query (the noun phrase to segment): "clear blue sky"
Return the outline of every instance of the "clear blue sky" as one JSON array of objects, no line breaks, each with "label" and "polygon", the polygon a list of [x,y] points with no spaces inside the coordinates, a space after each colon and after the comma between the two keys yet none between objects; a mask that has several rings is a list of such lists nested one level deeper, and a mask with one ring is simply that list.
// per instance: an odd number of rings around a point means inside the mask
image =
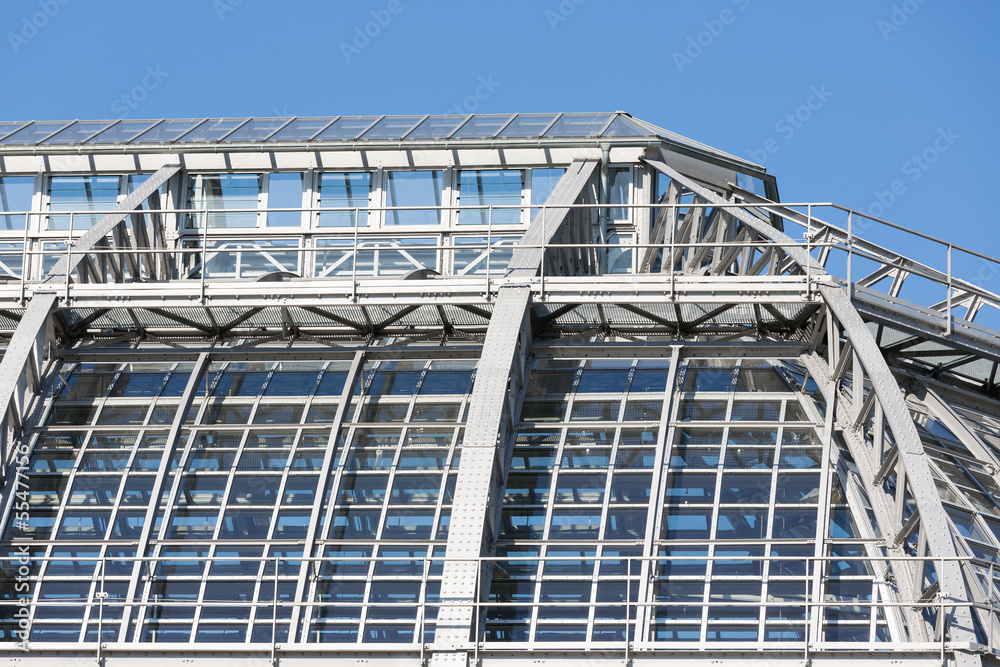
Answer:
[{"label": "clear blue sky", "polygon": [[[4,120],[301,115],[410,114],[461,112],[623,111],[717,148],[764,164],[777,178],[784,201],[831,201],[867,210],[899,180],[885,218],[996,255],[1000,246],[993,231],[994,209],[960,201],[987,201],[995,191],[1000,133],[996,123],[1000,104],[1000,58],[995,46],[1000,6],[995,0],[843,0],[823,3],[786,0],[706,0],[702,2],[641,2],[585,0],[508,0],[502,2],[379,0],[349,2],[234,0],[109,1],[65,0],[3,0],[0,53],[5,88],[0,113]],[[923,154],[934,163],[914,161]]]}]

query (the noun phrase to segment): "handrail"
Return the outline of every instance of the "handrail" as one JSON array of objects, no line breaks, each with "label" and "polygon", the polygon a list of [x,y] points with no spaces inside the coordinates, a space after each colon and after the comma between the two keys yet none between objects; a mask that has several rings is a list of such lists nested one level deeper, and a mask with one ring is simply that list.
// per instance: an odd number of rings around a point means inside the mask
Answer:
[{"label": "handrail", "polygon": [[[264,619],[272,625],[271,654],[282,648],[298,647],[308,642],[307,632],[278,643],[278,609],[299,607],[342,608],[355,610],[382,609],[385,615],[377,617],[379,624],[399,627],[410,632],[411,640],[402,644],[417,645],[423,650],[424,630],[436,627],[436,616],[428,617],[426,610],[452,606],[473,607],[477,617],[498,628],[525,623],[525,619],[490,620],[487,610],[511,608],[534,610],[585,610],[614,609],[616,614],[624,613],[626,627],[635,626],[641,609],[708,608],[715,610],[760,609],[759,613],[746,620],[756,628],[762,616],[785,627],[807,627],[811,614],[839,608],[894,610],[928,608],[942,615],[947,609],[970,608],[997,613],[996,605],[953,599],[944,592],[915,600],[893,599],[877,599],[789,599],[767,599],[762,588],[756,599],[742,600],[713,599],[705,592],[699,600],[656,600],[651,588],[646,599],[631,599],[630,582],[638,581],[642,569],[632,564],[650,562],[654,581],[688,581],[708,587],[712,581],[703,579],[659,577],[654,566],[677,562],[717,563],[748,562],[801,562],[808,572],[829,562],[851,561],[884,563],[901,559],[872,556],[790,556],[706,555],[664,556],[482,556],[457,559],[480,563],[553,563],[564,562],[585,563],[593,574],[598,563],[614,562],[624,574],[602,575],[599,580],[624,584],[624,598],[591,601],[590,586],[581,587],[585,599],[569,601],[509,601],[486,599],[427,600],[425,583],[441,576],[433,574],[430,565],[456,559],[443,556],[255,556],[239,557],[240,562],[255,562],[268,566],[262,579],[250,574],[241,580],[274,587],[272,599],[240,601],[207,599],[177,600],[157,598],[115,599],[106,593],[105,578],[108,562],[143,562],[150,581],[202,581],[207,578],[202,574],[183,575],[157,574],[158,566],[181,563],[206,564],[235,561],[234,556],[192,556],[174,555],[144,556],[42,556],[30,558],[29,563],[71,562],[75,564],[90,563],[101,566],[95,593],[81,603],[86,609],[97,610],[100,625],[110,622],[115,629],[120,625],[114,617],[106,621],[105,612],[108,608],[132,606],[145,610],[178,608],[261,609],[274,611]],[[317,599],[281,601],[278,595],[278,582],[294,580],[294,575],[281,575],[282,564],[303,562],[344,564],[407,563],[414,565],[414,574],[382,577],[381,581],[411,581],[421,584],[418,601],[387,602],[364,600],[328,601]],[[815,639],[787,641],[756,638],[751,643],[786,647],[803,646],[808,650],[857,650],[858,643]],[[548,646],[514,641],[487,640],[487,628],[476,623],[476,636],[467,649],[490,648],[540,650]],[[54,617],[36,618],[35,609],[81,604],[79,596],[31,599],[29,604],[28,629],[36,622],[47,623],[60,621]],[[915,649],[944,651],[948,648],[947,633],[942,633],[940,640],[933,642],[913,642],[898,638],[877,644],[883,650]],[[676,642],[662,643],[651,637],[629,639],[627,631],[623,640],[608,640],[607,645],[626,651],[639,644],[645,649],[668,650],[677,646]],[[327,574],[322,567],[316,567],[316,581],[371,581],[369,574]],[[197,616],[193,611],[190,618],[145,618],[144,622],[166,627],[173,625],[190,628]],[[875,574],[842,578],[825,574],[822,582],[850,581],[879,586],[883,579]],[[945,562],[978,563],[974,557],[910,557],[904,561],[927,562],[941,565]],[[794,579],[774,575],[747,579],[748,583],[797,583]],[[531,582],[532,587],[557,579],[543,579],[535,573],[532,577],[512,575],[511,580]],[[767,610],[774,608],[792,610],[782,618],[767,618]],[[37,572],[26,578],[33,593],[39,582],[50,580],[38,576]],[[588,624],[587,618],[572,614],[560,623]],[[238,614],[231,619],[224,617],[210,619],[210,623],[235,622]],[[81,642],[102,651],[108,642]],[[138,630],[131,646],[151,644],[140,640]],[[32,540],[15,540],[8,545],[31,544]],[[581,645],[583,641],[566,640],[565,646]],[[993,653],[991,632],[985,651]],[[583,580],[598,581],[597,575],[584,575]],[[703,613],[689,623],[701,624]],[[614,618],[600,618],[594,626],[606,625],[602,621]],[[89,580],[89,576],[77,575],[80,582]],[[74,546],[84,547],[88,542],[74,542]],[[404,612],[394,618],[391,609]],[[862,624],[871,627],[870,616]],[[805,593],[807,582],[799,580]],[[3,559],[16,563],[16,556]],[[234,580],[228,575],[219,581]],[[84,623],[85,613],[76,622]],[[362,611],[355,622],[361,624]],[[558,613],[551,621],[560,622]],[[716,622],[734,624],[719,618]],[[60,581],[72,580],[61,576]]]}]

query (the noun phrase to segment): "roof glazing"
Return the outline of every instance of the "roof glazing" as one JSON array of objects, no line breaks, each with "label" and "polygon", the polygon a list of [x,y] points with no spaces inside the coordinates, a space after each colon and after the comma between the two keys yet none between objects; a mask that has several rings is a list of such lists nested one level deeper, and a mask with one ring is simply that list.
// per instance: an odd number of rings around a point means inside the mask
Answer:
[{"label": "roof glazing", "polygon": [[518,114],[337,117],[296,118],[225,118],[138,120],[0,122],[0,146],[87,144],[212,143],[338,141],[388,141],[442,139],[490,139],[593,138],[631,136],[657,136],[694,145],[696,143],[634,119],[622,112],[608,113]]}]

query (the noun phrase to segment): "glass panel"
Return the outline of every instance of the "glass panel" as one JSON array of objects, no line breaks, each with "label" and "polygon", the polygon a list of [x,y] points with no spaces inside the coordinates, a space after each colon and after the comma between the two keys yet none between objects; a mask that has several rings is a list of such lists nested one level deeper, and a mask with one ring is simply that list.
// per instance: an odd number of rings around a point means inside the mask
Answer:
[{"label": "glass panel", "polygon": [[257,227],[257,210],[261,186],[261,177],[257,174],[232,174],[196,175],[191,180],[191,207],[195,209],[244,209],[231,212],[222,211],[193,213],[192,218],[194,226],[201,228],[206,224],[211,228],[236,228]]},{"label": "glass panel", "polygon": [[[0,231],[24,230],[26,217],[23,213],[32,209],[32,198],[34,186],[34,177],[1,177],[0,182],[0,212],[22,212],[20,215],[0,215]],[[9,265],[14,258],[9,256],[0,256],[0,262]]]},{"label": "glass panel", "polygon": [[[539,206],[545,203],[561,178],[565,172],[565,168],[540,168],[531,170],[531,204],[534,206]],[[532,209],[532,218],[540,213],[541,209]]]},{"label": "glass panel", "polygon": [[[54,212],[63,211],[76,213],[72,217],[72,226],[75,231],[88,229],[116,207],[119,193],[119,176],[55,176],[50,179],[49,194],[49,210]],[[47,230],[68,230],[70,226],[71,216],[67,214],[48,216]],[[92,210],[96,213],[85,213]]]},{"label": "glass panel", "polygon": [[496,133],[511,117],[510,115],[475,115],[456,132],[451,136],[454,138],[489,138],[495,135]]},{"label": "glass panel", "polygon": [[[626,205],[630,204],[631,186],[631,168],[613,168],[608,170],[609,205],[622,204]],[[624,222],[630,219],[630,209],[617,207],[609,209],[609,220],[613,222]]]},{"label": "glass panel", "polygon": [[69,127],[59,132],[43,142],[47,145],[62,144],[72,144],[81,143],[86,139],[97,132],[111,125],[111,121],[77,121]]},{"label": "glass panel", "polygon": [[260,118],[256,119],[252,119],[237,130],[226,136],[225,142],[248,142],[261,141],[286,123],[288,119],[282,118]]},{"label": "glass panel", "polygon": [[165,120],[132,140],[128,143],[169,143],[203,121],[201,120]]},{"label": "glass panel", "polygon": [[[387,207],[441,207],[443,198],[443,171],[394,171],[388,173],[386,203]],[[439,225],[441,221],[441,210],[419,209],[421,210],[391,210],[386,212],[386,225]]]},{"label": "glass panel", "polygon": [[363,134],[359,139],[364,140],[376,140],[399,139],[418,123],[420,116],[388,116],[383,118],[377,123]]},{"label": "glass panel", "polygon": [[194,142],[215,142],[242,124],[247,119],[210,119],[189,133],[179,138],[182,143]]},{"label": "glass panel", "polygon": [[596,137],[610,120],[611,114],[563,114],[543,136],[548,137]]},{"label": "glass panel", "polygon": [[548,114],[518,114],[516,118],[508,125],[504,129],[498,136],[504,138],[528,138],[539,137],[545,128],[554,120],[555,116]]},{"label": "glass panel", "polygon": [[267,142],[286,141],[306,141],[331,122],[332,118],[326,117],[324,118],[297,118],[269,138]]},{"label": "glass panel", "polygon": [[321,211],[318,216],[318,223],[320,227],[331,226],[339,227],[368,226],[368,209],[370,190],[370,174],[366,172],[349,173],[345,172],[320,173],[319,186],[319,207],[326,208],[360,209],[357,212],[353,210],[331,211]]},{"label": "glass panel", "polygon": [[36,121],[5,138],[0,143],[10,145],[18,144],[23,145],[36,144],[47,136],[55,132],[68,124],[66,121],[52,121],[40,122]]},{"label": "glass panel", "polygon": [[627,118],[620,116],[619,115],[601,135],[603,137],[630,136],[649,136],[653,133],[642,129],[636,124]]},{"label": "glass panel", "polygon": [[[279,208],[298,209],[302,208],[303,184],[303,173],[271,173],[268,178],[268,190],[267,209],[274,209]],[[266,224],[270,227],[295,227],[302,225],[302,211],[277,211],[269,210],[266,216]]]},{"label": "glass panel", "polygon": [[406,136],[406,139],[420,139],[441,138],[446,136],[454,130],[464,120],[465,116],[431,116],[424,121],[415,129]]},{"label": "glass panel", "polygon": [[521,200],[521,193],[523,185],[523,173],[519,170],[497,170],[493,171],[459,171],[459,191],[460,203],[464,206],[472,206],[478,208],[459,210],[459,224],[520,224],[521,208],[498,208],[491,211],[488,207],[492,206],[503,207],[519,207]]},{"label": "glass panel", "polygon": [[366,128],[374,123],[377,117],[341,117],[312,140],[319,141],[348,140],[353,139],[362,133]]}]

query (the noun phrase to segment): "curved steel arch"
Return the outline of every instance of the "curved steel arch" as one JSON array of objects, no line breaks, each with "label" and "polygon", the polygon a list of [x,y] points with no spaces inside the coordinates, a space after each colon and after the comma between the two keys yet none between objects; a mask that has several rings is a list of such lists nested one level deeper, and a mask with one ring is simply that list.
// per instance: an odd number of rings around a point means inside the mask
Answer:
[{"label": "curved steel arch", "polygon": [[516,247],[507,273],[508,282],[499,289],[477,369],[470,405],[453,503],[440,596],[442,606],[438,614],[432,660],[433,665],[467,665],[468,658],[466,650],[478,619],[474,604],[481,600],[480,591],[488,583],[491,567],[480,562],[480,557],[491,551],[498,533],[502,495],[512,454],[512,445],[528,375],[530,338],[528,327],[531,292],[529,284],[545,261],[545,245],[553,239],[571,216],[565,205],[575,203],[600,164],[595,160],[578,160],[571,164]]},{"label": "curved steel arch", "polygon": [[[858,418],[877,401],[895,439],[895,453],[913,490],[921,536],[933,556],[954,559],[960,555],[952,538],[950,523],[933,480],[919,434],[902,397],[902,392],[869,330],[842,288],[820,283],[816,289],[842,328],[854,360],[854,385],[856,392],[849,412],[857,417],[853,423],[846,423],[836,411],[838,424],[844,430],[859,429]],[[781,246],[784,253],[808,273],[830,275],[801,245],[784,233],[740,209],[729,209],[732,215],[762,236]],[[938,573],[943,589],[964,600],[971,600],[972,591],[957,560],[943,561]],[[699,184],[660,161],[646,160],[654,168],[715,205],[732,204],[723,197]],[[974,644],[976,636],[968,608],[957,608],[951,626],[953,640]],[[837,355],[839,341],[829,340],[831,355],[828,381],[836,388],[839,365],[841,378],[846,368],[846,358],[842,365]],[[892,526],[882,514],[879,528],[883,535],[895,538],[906,529],[901,520]],[[875,398],[867,405],[860,389],[863,374],[870,378]],[[863,440],[859,438],[847,438],[852,454],[869,459],[873,452],[860,450]],[[870,475],[865,481],[869,497],[885,494]],[[979,660],[972,655],[956,653],[956,660],[966,664],[977,664]],[[889,452],[875,449],[876,468],[884,465]],[[923,583],[923,575],[916,582]],[[905,493],[901,487],[896,493]]]}]

